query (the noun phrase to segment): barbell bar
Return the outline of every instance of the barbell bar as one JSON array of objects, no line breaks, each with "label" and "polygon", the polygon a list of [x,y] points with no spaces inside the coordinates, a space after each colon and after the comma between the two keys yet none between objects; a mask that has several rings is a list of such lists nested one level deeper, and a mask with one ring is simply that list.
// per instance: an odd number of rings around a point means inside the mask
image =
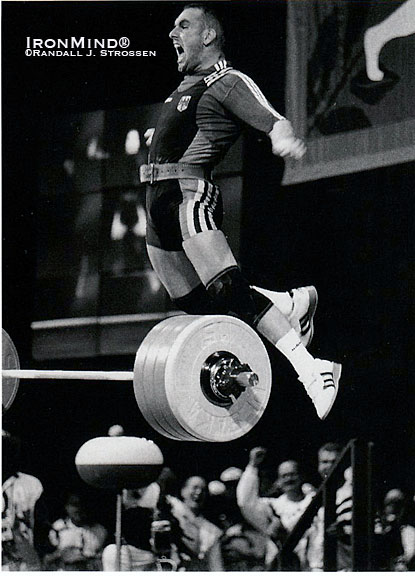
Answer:
[{"label": "barbell bar", "polygon": [[3,369],[2,374],[3,378],[31,379],[66,380],[84,380],[107,381],[133,381],[134,377],[134,372],[122,371],[88,371],[56,370],[16,369]]},{"label": "barbell bar", "polygon": [[271,387],[271,367],[264,344],[252,328],[237,318],[222,315],[202,316],[181,315],[168,318],[155,326],[144,338],[137,352],[133,371],[21,370],[16,348],[8,335],[3,329],[2,343],[3,409],[8,410],[16,395],[20,379],[51,380],[128,381],[133,382],[136,400],[142,415],[154,430],[170,439],[185,441],[223,442],[233,440],[247,433],[261,418],[269,399]]}]

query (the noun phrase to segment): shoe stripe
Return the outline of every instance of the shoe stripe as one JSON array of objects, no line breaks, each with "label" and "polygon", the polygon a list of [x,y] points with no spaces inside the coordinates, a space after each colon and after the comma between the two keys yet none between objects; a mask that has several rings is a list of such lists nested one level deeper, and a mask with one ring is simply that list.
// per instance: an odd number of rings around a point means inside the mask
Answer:
[{"label": "shoe stripe", "polygon": [[336,389],[336,387],[334,383],[330,383],[328,384],[324,384],[323,386],[323,390],[325,390],[332,387],[335,389]]},{"label": "shoe stripe", "polygon": [[301,334],[304,334],[308,332],[311,326],[310,327],[310,323],[306,323],[308,324],[302,326],[301,324],[300,327]]},{"label": "shoe stripe", "polygon": [[310,323],[310,318],[309,314],[306,314],[306,315],[301,318],[300,317],[299,323],[302,328],[306,325]]}]

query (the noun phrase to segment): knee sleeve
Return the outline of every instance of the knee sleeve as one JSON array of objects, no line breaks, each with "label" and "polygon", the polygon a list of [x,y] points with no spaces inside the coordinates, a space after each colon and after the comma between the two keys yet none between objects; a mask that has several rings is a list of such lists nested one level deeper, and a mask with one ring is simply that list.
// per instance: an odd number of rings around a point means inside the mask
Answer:
[{"label": "knee sleeve", "polygon": [[237,267],[235,267],[224,272],[212,281],[209,285],[207,291],[212,300],[222,309],[227,309],[227,311],[235,314],[252,326],[256,325],[272,304],[266,297],[252,289]]},{"label": "knee sleeve", "polygon": [[172,299],[173,303],[181,310],[188,314],[196,315],[213,314],[225,314],[229,311],[221,308],[218,302],[211,298],[206,289],[201,283],[189,293],[187,295],[177,298]]}]

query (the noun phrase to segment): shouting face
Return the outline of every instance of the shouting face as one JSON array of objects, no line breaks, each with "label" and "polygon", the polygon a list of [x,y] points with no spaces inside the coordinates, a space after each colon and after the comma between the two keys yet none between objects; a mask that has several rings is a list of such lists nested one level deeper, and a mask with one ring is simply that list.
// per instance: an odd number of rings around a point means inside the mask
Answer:
[{"label": "shouting face", "polygon": [[196,476],[187,479],[182,489],[181,494],[184,502],[192,509],[198,509],[202,507],[204,503],[207,493],[207,487],[206,482],[203,478]]},{"label": "shouting face", "polygon": [[174,23],[174,27],[169,35],[172,41],[177,54],[177,58],[178,70],[183,73],[191,74],[201,69],[203,56],[204,44],[205,21],[203,11],[198,8],[186,8],[178,17]]}]

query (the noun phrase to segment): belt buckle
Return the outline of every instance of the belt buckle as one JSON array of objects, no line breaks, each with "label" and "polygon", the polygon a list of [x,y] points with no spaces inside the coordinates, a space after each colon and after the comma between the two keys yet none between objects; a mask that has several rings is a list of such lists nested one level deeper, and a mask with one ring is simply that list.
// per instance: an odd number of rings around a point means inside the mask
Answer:
[{"label": "belt buckle", "polygon": [[149,165],[150,169],[150,184],[152,184],[154,183],[155,167],[154,163],[150,163]]}]

